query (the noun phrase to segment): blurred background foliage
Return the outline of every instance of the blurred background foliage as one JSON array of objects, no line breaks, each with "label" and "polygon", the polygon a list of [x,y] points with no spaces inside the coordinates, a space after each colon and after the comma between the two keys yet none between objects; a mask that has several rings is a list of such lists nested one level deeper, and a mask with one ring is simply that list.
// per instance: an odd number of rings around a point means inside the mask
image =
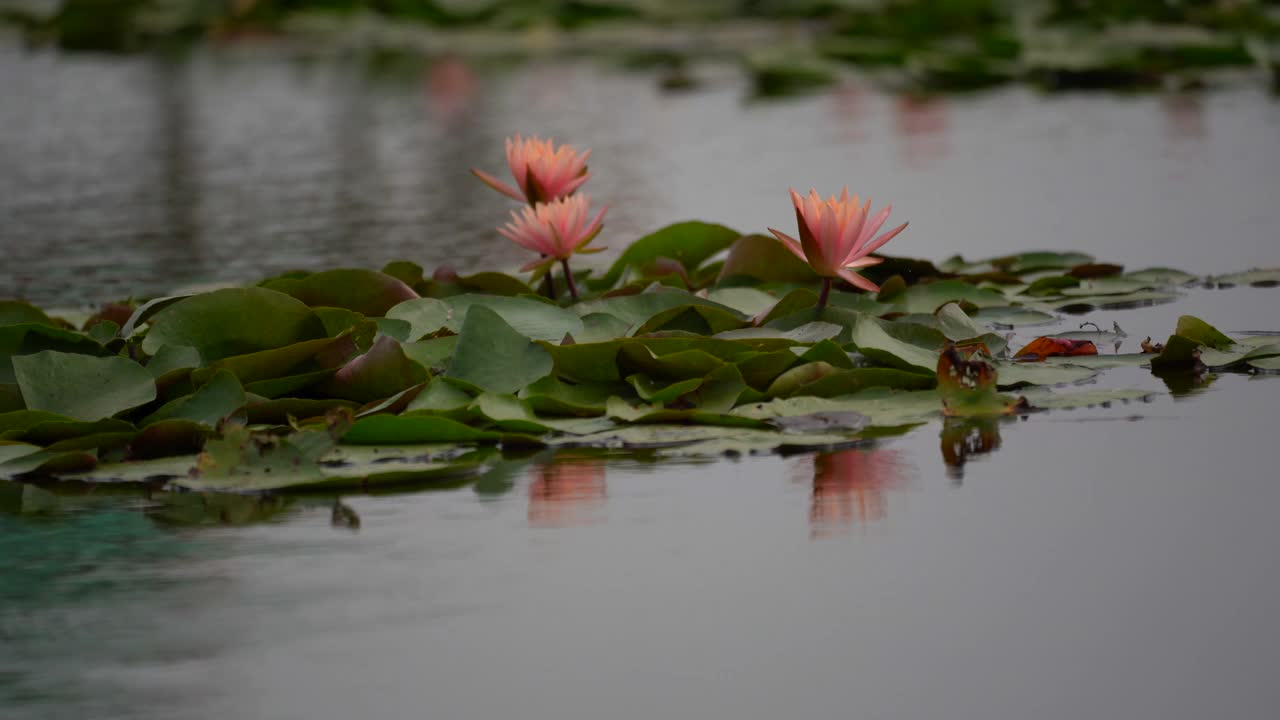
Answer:
[{"label": "blurred background foliage", "polygon": [[211,38],[221,40],[263,36],[319,35],[332,38],[358,34],[364,44],[395,46],[410,43],[431,53],[450,36],[484,36],[488,43],[470,43],[497,53],[528,46],[512,40],[538,33],[543,46],[580,48],[582,36],[652,38],[651,58],[676,66],[705,46],[724,50],[724,41],[670,48],[663,34],[678,31],[737,36],[735,47],[764,95],[825,84],[841,64],[900,68],[916,88],[959,90],[979,88],[1014,80],[1027,80],[1048,89],[1198,84],[1203,70],[1231,67],[1261,69],[1275,86],[1280,44],[1280,0],[0,0],[0,22],[15,28],[28,42],[78,50],[126,52]]}]

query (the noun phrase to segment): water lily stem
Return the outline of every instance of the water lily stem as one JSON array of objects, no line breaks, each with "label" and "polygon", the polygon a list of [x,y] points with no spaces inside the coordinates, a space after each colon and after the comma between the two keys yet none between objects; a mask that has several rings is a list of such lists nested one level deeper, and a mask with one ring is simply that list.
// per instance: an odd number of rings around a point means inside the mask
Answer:
[{"label": "water lily stem", "polygon": [[543,290],[547,297],[553,301],[557,299],[557,293],[553,275],[549,270],[544,277]]},{"label": "water lily stem", "polygon": [[561,263],[564,273],[568,289],[571,296],[572,300],[577,301],[579,296],[575,280],[569,267],[567,259],[561,259]]},{"label": "water lily stem", "polygon": [[823,310],[827,305],[832,285],[832,279],[828,277],[824,277],[822,280],[822,287],[816,308],[819,311]]}]

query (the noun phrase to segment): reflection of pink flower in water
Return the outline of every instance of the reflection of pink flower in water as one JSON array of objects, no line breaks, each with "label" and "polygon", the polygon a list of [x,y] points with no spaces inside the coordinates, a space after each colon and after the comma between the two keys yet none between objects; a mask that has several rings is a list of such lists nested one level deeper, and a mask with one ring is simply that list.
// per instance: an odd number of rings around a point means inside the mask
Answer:
[{"label": "reflection of pink flower in water", "polygon": [[431,63],[427,70],[426,89],[429,110],[446,123],[457,119],[470,105],[475,92],[476,80],[470,66],[463,59],[453,56],[444,56]]},{"label": "reflection of pink flower in water", "polygon": [[868,449],[853,449],[815,456],[813,460],[813,489],[810,513],[810,524],[812,537],[824,537],[848,529],[855,521],[862,525],[885,518],[887,511],[886,490],[901,484],[903,480],[903,462],[899,451],[872,448]]},{"label": "reflection of pink flower in water", "polygon": [[1172,93],[1161,96],[1161,106],[1166,118],[1166,135],[1173,139],[1191,139],[1203,137],[1206,133],[1206,129],[1203,103],[1199,95],[1191,93]]},{"label": "reflection of pink flower in water", "polygon": [[898,97],[894,105],[895,115],[894,124],[896,133],[899,137],[902,161],[906,166],[919,168],[926,167],[948,154],[945,135],[948,125],[945,102],[942,98],[906,95]]},{"label": "reflection of pink flower in water", "polygon": [[606,498],[605,467],[602,461],[583,458],[570,458],[533,466],[531,470],[532,481],[529,487],[528,523],[532,527],[570,527],[584,524],[594,521]]},{"label": "reflection of pink flower in water", "polygon": [[869,104],[869,96],[859,83],[852,81],[847,81],[836,86],[831,95],[834,112],[841,122],[841,139],[848,141],[858,141],[863,139],[866,135],[863,123],[863,119]]}]

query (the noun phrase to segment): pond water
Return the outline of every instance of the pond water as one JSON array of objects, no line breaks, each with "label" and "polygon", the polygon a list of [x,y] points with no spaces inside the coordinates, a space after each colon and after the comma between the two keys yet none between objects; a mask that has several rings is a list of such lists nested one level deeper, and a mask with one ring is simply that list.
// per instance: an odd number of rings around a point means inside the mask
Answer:
[{"label": "pond water", "polygon": [[[333,525],[332,497],[200,506],[193,496],[144,496],[101,489],[64,494],[0,483],[0,718],[650,718],[655,717],[1256,718],[1280,708],[1279,527],[1274,420],[1280,377],[1231,374],[1172,389],[1143,369],[1115,369],[1098,383],[1152,390],[1150,401],[969,425],[926,424],[900,436],[833,454],[675,462],[541,455],[503,465],[476,484],[424,493],[341,498],[361,520],[359,531]],[[1226,88],[1201,96],[1039,98],[1023,90],[926,101],[894,98],[853,80],[826,95],[751,104],[736,73],[707,66],[703,91],[664,95],[652,76],[581,61],[517,67],[289,60],[244,50],[200,52],[174,65],[144,58],[70,58],[0,50],[0,245],[0,292],[61,306],[194,282],[246,279],[277,268],[380,264],[396,257],[468,267],[516,264],[518,257],[489,231],[506,204],[466,174],[472,164],[499,169],[501,137],[514,130],[547,132],[594,147],[595,194],[616,204],[606,233],[624,241],[672,220],[696,216],[751,230],[788,221],[787,185],[868,188],[913,223],[898,251],[938,259],[958,252],[973,257],[1038,247],[1085,250],[1130,266],[1167,265],[1205,274],[1279,263],[1280,106],[1253,90]],[[1128,330],[1127,351],[1148,334],[1162,339],[1186,311],[1228,331],[1280,331],[1280,288],[1190,289],[1175,304],[1063,318],[1063,328],[1087,320]]]}]

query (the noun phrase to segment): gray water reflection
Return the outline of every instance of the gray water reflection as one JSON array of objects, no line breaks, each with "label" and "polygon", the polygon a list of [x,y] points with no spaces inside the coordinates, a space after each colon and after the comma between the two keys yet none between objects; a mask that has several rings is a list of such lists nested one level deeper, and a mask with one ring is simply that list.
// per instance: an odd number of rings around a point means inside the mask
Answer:
[{"label": "gray water reflection", "polygon": [[500,496],[465,491],[344,499],[364,519],[359,533],[332,529],[326,503],[296,506],[267,524],[202,529],[105,503],[0,514],[7,543],[0,695],[9,718],[420,717],[645,718],[661,715],[725,717],[1264,717],[1280,698],[1270,675],[1280,656],[1275,609],[1280,586],[1270,568],[1279,533],[1272,512],[1280,497],[1265,449],[1275,433],[1265,423],[1221,423],[1224,417],[1264,418],[1280,396],[1280,379],[1227,376],[1191,403],[1161,397],[1148,404],[1062,413],[1000,425],[1001,449],[965,466],[964,485],[948,481],[939,422],[873,446],[815,458],[754,458],[693,466],[571,458],[565,471],[536,463]]},{"label": "gray water reflection", "polygon": [[517,67],[476,63],[459,58],[291,57],[267,49],[213,48],[175,57],[72,58],[0,47],[0,159],[0,243],[8,260],[0,277],[0,293],[60,304],[163,291],[183,282],[251,279],[275,271],[413,259],[427,266],[514,267],[521,256],[492,231],[509,204],[468,175],[471,166],[502,167],[501,138],[516,131],[551,134],[594,149],[592,193],[613,205],[604,243],[618,245],[672,220],[699,217],[754,231],[787,220],[786,186],[836,188],[847,183],[895,206],[913,224],[899,251],[937,259],[959,252],[973,257],[1038,247],[1082,249],[1128,265],[1161,264],[1214,273],[1274,262],[1277,209],[1270,191],[1280,180],[1280,142],[1280,106],[1252,89],[1227,89],[1207,95],[1037,97],[1023,88],[961,98],[892,97],[852,78],[828,94],[775,103],[745,103],[745,84],[732,69],[705,66],[706,91],[665,95],[650,74],[630,74],[587,60],[535,62]]},{"label": "gray water reflection", "polygon": [[[991,423],[929,423],[902,436],[829,455],[659,464],[591,455],[506,461],[470,489],[345,499],[361,528],[334,527],[333,502],[54,494],[0,484],[0,717],[57,718],[783,717],[1136,718],[1268,717],[1279,704],[1280,624],[1273,424],[1280,378],[1221,375],[1176,392],[1142,369],[1113,369],[1097,385],[1151,389],[1154,401]],[[517,256],[488,231],[507,204],[467,175],[469,166],[501,167],[501,136],[516,130],[550,132],[595,147],[596,194],[615,203],[610,230],[625,239],[673,218],[702,217],[754,229],[786,218],[786,185],[869,188],[913,222],[901,251],[931,257],[992,254],[1034,246],[1082,248],[1119,262],[1212,272],[1280,263],[1275,242],[1278,109],[1253,91],[1143,98],[1035,97],[1022,90],[935,101],[886,97],[863,83],[793,102],[744,106],[739,79],[710,70],[707,93],[662,96],[651,79],[582,62],[487,68],[456,60],[354,63],[207,50],[173,63],[149,59],[71,59],[0,50],[0,242],[0,291],[65,305],[70,297],[106,298],[197,279],[257,277],[265,267],[372,265],[404,255],[424,262],[516,264]],[[1120,322],[1131,342],[1167,336],[1180,313],[1193,312],[1226,331],[1276,330],[1274,288],[1192,289],[1175,305],[1091,313],[1063,324]]]}]

